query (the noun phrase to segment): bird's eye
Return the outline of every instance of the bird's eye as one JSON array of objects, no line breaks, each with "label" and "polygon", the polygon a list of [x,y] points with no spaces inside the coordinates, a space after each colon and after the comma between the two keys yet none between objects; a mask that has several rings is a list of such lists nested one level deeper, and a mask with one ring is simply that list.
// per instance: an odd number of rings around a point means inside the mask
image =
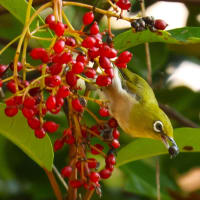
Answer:
[{"label": "bird's eye", "polygon": [[162,132],[163,130],[163,125],[161,121],[155,121],[153,125],[153,128],[155,132]]}]

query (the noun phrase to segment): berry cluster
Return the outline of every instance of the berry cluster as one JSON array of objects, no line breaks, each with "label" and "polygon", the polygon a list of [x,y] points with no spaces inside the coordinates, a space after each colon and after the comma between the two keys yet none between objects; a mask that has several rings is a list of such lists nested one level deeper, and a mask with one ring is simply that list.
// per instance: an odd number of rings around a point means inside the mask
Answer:
[{"label": "berry cluster", "polygon": [[[56,115],[63,109],[68,119],[68,125],[63,132],[61,137],[57,137],[54,143],[54,152],[62,149],[65,145],[69,145],[69,163],[61,171],[62,176],[68,179],[69,187],[73,189],[83,187],[88,191],[100,191],[100,186],[99,181],[110,177],[114,169],[116,163],[115,150],[120,147],[119,138],[120,134],[117,129],[118,125],[116,120],[110,116],[106,101],[99,99],[93,99],[90,95],[90,89],[86,88],[83,92],[78,80],[82,80],[86,83],[93,84],[100,88],[110,86],[114,77],[114,67],[125,68],[132,58],[132,53],[125,51],[119,54],[113,45],[112,40],[113,36],[110,29],[100,33],[98,24],[94,19],[94,14],[92,10],[83,15],[81,30],[73,30],[68,22],[64,23],[52,14],[48,15],[45,20],[46,25],[40,28],[46,30],[48,27],[54,34],[53,38],[48,38],[51,42],[47,49],[40,47],[32,49],[29,53],[32,60],[36,60],[39,64],[34,66],[26,61],[16,62],[6,65],[0,65],[0,89],[7,88],[10,93],[10,97],[5,100],[6,107],[5,114],[9,117],[15,116],[20,110],[26,119],[29,126],[33,130],[36,137],[40,139],[45,137],[46,133],[52,134],[59,131],[59,125],[53,121],[46,120],[46,115],[50,113]],[[132,22],[132,25],[137,32],[149,28],[163,29],[167,26],[160,21],[155,21],[151,18],[146,17]],[[90,127],[82,123],[84,112],[88,112],[98,123]],[[127,10],[131,7],[130,0],[119,0],[115,4],[122,10]],[[87,106],[87,101],[92,101],[99,105],[99,113],[97,117]],[[101,166],[98,161],[92,155],[101,155],[105,160],[105,165]],[[28,76],[30,71],[35,73],[38,76]],[[7,71],[13,73],[11,77],[7,77]]]}]

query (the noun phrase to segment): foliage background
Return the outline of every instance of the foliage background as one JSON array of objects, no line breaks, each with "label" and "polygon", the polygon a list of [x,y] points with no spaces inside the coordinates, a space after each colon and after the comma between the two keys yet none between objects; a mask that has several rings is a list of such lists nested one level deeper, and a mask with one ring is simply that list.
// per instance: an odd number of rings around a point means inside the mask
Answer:
[{"label": "foliage background", "polygon": [[[170,75],[166,73],[171,63],[176,67],[183,61],[190,61],[199,65],[200,61],[200,54],[199,52],[200,44],[192,44],[181,46],[173,44],[155,43],[151,43],[150,47],[153,70],[153,85],[157,98],[160,103],[167,104],[184,116],[198,124],[199,122],[199,110],[200,106],[199,101],[200,92],[195,92],[186,87],[170,88],[166,81]],[[54,198],[50,185],[44,171],[18,148],[2,136],[0,136],[0,199],[4,200],[30,200],[34,199],[41,200],[46,200]],[[102,199],[134,199],[138,200],[155,199],[156,194],[155,167],[156,157],[145,159],[129,163],[116,169],[111,179],[103,182],[103,195]],[[198,187],[190,192],[184,190],[177,183],[178,178],[192,169],[198,168],[200,164],[199,153],[181,153],[176,159],[172,160],[167,155],[160,156],[161,184],[161,191],[162,199],[200,199],[200,182]],[[11,15],[1,6],[0,13],[0,49],[12,39],[21,33],[23,27],[22,20],[20,20],[20,15],[25,15],[23,8],[21,13],[15,13],[15,9]],[[128,65],[131,69],[145,78],[147,73],[145,61],[144,44],[129,49],[134,55],[133,61]],[[199,13],[197,7],[200,3],[193,1],[188,1],[186,5],[189,11],[189,16],[186,23],[190,26],[199,26],[199,22],[196,17]],[[80,29],[82,16],[85,11],[84,9],[71,7],[65,9],[65,11],[75,27]],[[15,52],[16,43],[0,56],[0,63],[7,64],[11,62]],[[55,160],[56,165],[60,170],[67,161],[67,148],[56,153]],[[130,138],[123,134],[120,139],[122,147],[129,143]],[[97,7],[101,7],[108,8],[107,2],[103,1],[97,1]],[[175,128],[184,126],[177,120],[172,120]],[[138,11],[139,7],[135,1],[131,1],[136,4],[133,5],[132,12]],[[39,0],[35,0],[33,5],[37,8],[43,1]],[[101,19],[102,16],[96,16],[101,23],[102,30],[106,26]],[[65,126],[65,122],[61,115],[55,119],[59,121]],[[115,35],[119,34],[126,30],[114,30]],[[147,7],[157,1],[146,1]],[[47,10],[41,17],[45,17],[52,10]],[[34,40],[29,49],[38,45]],[[14,6],[19,7],[18,1],[13,1]],[[86,115],[86,120],[92,123],[90,118]],[[87,0],[83,1],[91,4],[92,1]],[[97,200],[97,197],[92,198]]]}]

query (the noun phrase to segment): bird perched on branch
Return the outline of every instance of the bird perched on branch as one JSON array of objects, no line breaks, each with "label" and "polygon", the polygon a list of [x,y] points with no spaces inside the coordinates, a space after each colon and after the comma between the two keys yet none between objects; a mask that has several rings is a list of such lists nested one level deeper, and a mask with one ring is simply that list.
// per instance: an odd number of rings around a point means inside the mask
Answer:
[{"label": "bird perched on branch", "polygon": [[180,152],[173,138],[173,129],[170,121],[166,114],[160,109],[152,89],[145,80],[136,74],[131,72],[127,69],[122,69],[122,76],[116,67],[114,70],[114,77],[112,81],[112,84],[102,90],[104,99],[108,100],[108,104],[109,110],[111,114],[117,121],[122,130],[128,134],[134,137],[146,138],[150,138],[162,141],[168,150],[171,157],[175,156]]}]

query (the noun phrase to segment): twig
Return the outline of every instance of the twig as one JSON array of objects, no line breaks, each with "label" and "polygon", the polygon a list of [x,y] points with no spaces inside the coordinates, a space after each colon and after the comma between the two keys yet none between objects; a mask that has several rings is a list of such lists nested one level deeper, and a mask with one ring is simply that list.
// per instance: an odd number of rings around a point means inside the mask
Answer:
[{"label": "twig", "polygon": [[62,199],[62,194],[59,187],[57,182],[54,176],[53,172],[49,171],[45,169],[44,170],[47,176],[52,187],[57,200],[62,200],[63,198]]},{"label": "twig", "polygon": [[53,165],[53,170],[54,172],[57,176],[60,181],[63,185],[67,192],[68,188],[68,185],[67,184],[57,169],[55,165]]},{"label": "twig", "polygon": [[159,157],[157,157],[156,160],[156,180],[157,194],[157,200],[160,200],[160,170]]},{"label": "twig", "polygon": [[167,115],[171,118],[175,120],[181,124],[182,125],[187,126],[185,127],[199,128],[200,126],[184,116],[174,109],[166,105],[160,104],[159,104],[160,106]]},{"label": "twig", "polygon": [[[151,59],[149,47],[149,43],[146,42],[145,45],[146,61],[148,73],[147,76],[147,80],[150,85],[152,84],[152,74],[151,63]],[[142,13],[142,17],[146,16],[145,15],[145,7],[144,0],[141,0],[140,3]]]}]

